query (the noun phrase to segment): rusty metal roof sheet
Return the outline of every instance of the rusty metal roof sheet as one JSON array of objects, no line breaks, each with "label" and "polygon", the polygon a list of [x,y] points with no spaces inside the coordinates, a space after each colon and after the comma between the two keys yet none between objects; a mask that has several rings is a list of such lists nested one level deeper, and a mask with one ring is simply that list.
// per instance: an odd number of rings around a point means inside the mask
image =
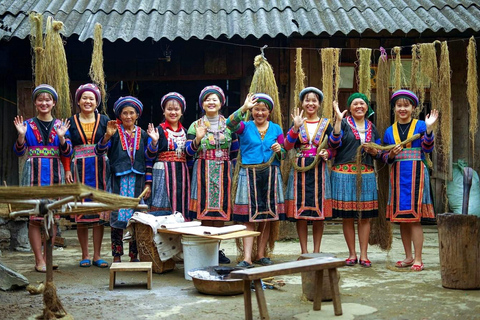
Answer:
[{"label": "rusty metal roof sheet", "polygon": [[461,32],[471,29],[477,33],[480,29],[480,5],[477,0],[381,0],[265,0],[128,0],[3,0],[0,4],[0,38],[18,37],[22,39],[28,37],[30,30],[28,14],[33,11],[42,13],[65,23],[65,37],[76,34],[81,42],[93,37],[94,24],[98,22],[102,25],[104,38],[112,42],[119,39],[129,41],[135,38],[141,40],[149,38],[156,40],[181,38],[187,40],[191,38],[216,38],[223,36],[230,38],[237,36],[244,38],[251,36],[259,38],[265,35],[272,37],[279,35],[290,36],[296,34],[330,35],[341,33],[347,35],[353,31],[361,34],[367,30],[377,33],[382,31],[407,33],[412,31],[423,32],[428,30],[449,32],[457,30]]}]

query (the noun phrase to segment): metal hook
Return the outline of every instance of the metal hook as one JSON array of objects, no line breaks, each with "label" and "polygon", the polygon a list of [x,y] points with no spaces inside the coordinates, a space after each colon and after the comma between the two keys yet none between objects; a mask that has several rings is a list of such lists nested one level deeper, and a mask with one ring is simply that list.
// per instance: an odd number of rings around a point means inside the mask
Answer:
[{"label": "metal hook", "polygon": [[264,49],[265,49],[269,46],[265,45],[261,48],[260,47],[261,53],[261,55],[264,60],[267,60],[264,54]]}]

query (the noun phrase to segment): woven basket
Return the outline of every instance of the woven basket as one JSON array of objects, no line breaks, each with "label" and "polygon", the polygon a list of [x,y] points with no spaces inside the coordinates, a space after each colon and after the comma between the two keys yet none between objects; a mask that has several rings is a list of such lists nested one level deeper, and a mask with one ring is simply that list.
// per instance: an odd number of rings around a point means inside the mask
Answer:
[{"label": "woven basket", "polygon": [[175,261],[172,259],[163,262],[161,261],[154,241],[153,240],[153,232],[150,226],[140,223],[134,223],[135,231],[135,236],[137,243],[138,252],[140,261],[145,262],[152,262],[153,273],[162,273],[173,270],[175,267]]}]

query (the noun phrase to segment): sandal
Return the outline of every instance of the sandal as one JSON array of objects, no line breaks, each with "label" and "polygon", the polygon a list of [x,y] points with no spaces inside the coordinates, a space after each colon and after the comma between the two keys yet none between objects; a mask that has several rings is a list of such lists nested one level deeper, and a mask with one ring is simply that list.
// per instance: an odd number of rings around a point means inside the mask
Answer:
[{"label": "sandal", "polygon": [[360,264],[361,266],[366,268],[370,268],[372,265],[371,261],[367,259],[365,260],[361,260],[360,258]]},{"label": "sandal", "polygon": [[411,261],[407,262],[405,260],[397,261],[395,265],[395,267],[400,268],[404,268],[412,266],[414,262],[413,258]]},{"label": "sandal", "polygon": [[349,266],[353,266],[358,263],[358,259],[357,258],[353,259],[351,258],[349,258],[345,260],[346,265]]},{"label": "sandal", "polygon": [[79,264],[80,267],[90,267],[91,265],[91,260],[89,259],[83,259],[85,260],[81,260]]},{"label": "sandal", "polygon": [[93,261],[93,265],[100,268],[107,268],[109,263],[104,260],[100,259],[96,261]]},{"label": "sandal", "polygon": [[424,266],[423,261],[420,265],[416,264],[414,264],[411,266],[411,270],[414,271],[420,271],[424,270]]},{"label": "sandal", "polygon": [[35,265],[35,271],[42,273],[46,273],[46,265],[39,267]]}]

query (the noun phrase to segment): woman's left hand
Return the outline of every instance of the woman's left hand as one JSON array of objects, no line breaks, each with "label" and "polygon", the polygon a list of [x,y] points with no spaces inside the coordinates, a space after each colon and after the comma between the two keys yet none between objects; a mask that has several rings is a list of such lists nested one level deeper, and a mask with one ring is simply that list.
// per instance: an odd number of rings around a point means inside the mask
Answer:
[{"label": "woman's left hand", "polygon": [[244,113],[250,110],[257,104],[257,100],[252,93],[249,93],[247,96],[243,105],[241,108],[242,112]]},{"label": "woman's left hand", "polygon": [[434,109],[432,109],[430,114],[426,115],[425,119],[425,123],[427,127],[427,133],[431,133],[431,132],[433,129],[433,127],[436,122],[438,118],[439,114],[438,110]]},{"label": "woman's left hand", "polygon": [[378,150],[376,148],[372,147],[370,147],[364,144],[363,147],[363,148],[365,152],[371,154],[369,155],[376,156],[378,152]]},{"label": "woman's left hand", "polygon": [[55,129],[59,138],[63,138],[68,130],[70,126],[70,122],[67,118],[67,120],[62,119],[60,125],[55,127]]},{"label": "woman's left hand", "polygon": [[328,155],[329,155],[327,150],[326,149],[322,149],[322,151],[321,149],[319,153],[318,153],[321,158],[325,161],[329,160],[328,159]]},{"label": "woman's left hand", "polygon": [[146,190],[143,198],[146,199],[148,199],[150,197],[151,193],[151,185],[150,183],[146,183],[145,186],[145,190]]},{"label": "woman's left hand", "polygon": [[271,147],[272,150],[277,153],[280,152],[281,152],[282,147],[281,146],[278,142],[275,142]]},{"label": "woman's left hand", "polygon": [[152,140],[152,144],[156,146],[159,139],[159,135],[158,128],[157,128],[151,123],[149,123],[148,126],[147,133]]}]

